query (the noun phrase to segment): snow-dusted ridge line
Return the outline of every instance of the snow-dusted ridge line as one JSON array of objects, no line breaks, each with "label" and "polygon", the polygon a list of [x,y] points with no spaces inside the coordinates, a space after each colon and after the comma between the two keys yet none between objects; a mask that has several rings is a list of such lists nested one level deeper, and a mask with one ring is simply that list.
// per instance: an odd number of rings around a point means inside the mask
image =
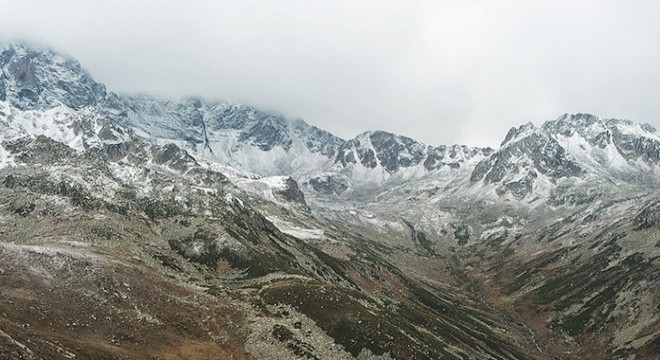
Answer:
[{"label": "snow-dusted ridge line", "polygon": [[[120,143],[126,139],[111,134],[100,140],[99,135],[104,125],[113,124],[157,144],[173,143],[187,151],[201,163],[213,164],[239,177],[292,176],[305,189],[337,195],[350,194],[352,189],[375,187],[381,188],[402,183],[440,179],[445,183],[466,184],[455,180],[470,174],[471,183],[481,182],[486,191],[521,199],[535,193],[547,196],[561,179],[594,177],[627,182],[654,182],[660,172],[660,135],[649,125],[624,120],[604,119],[588,114],[565,114],[538,127],[530,123],[510,130],[499,149],[473,148],[462,146],[429,146],[410,138],[381,131],[368,131],[346,141],[300,120],[265,112],[250,106],[225,102],[209,102],[196,98],[173,100],[145,95],[125,96],[106,91],[105,86],[95,82],[76,60],[53,52],[13,42],[0,51],[0,126],[3,140],[26,136],[45,135],[78,151],[105,143]],[[10,164],[12,157],[0,151],[1,164]],[[80,123],[87,123],[87,129],[80,129]]]}]

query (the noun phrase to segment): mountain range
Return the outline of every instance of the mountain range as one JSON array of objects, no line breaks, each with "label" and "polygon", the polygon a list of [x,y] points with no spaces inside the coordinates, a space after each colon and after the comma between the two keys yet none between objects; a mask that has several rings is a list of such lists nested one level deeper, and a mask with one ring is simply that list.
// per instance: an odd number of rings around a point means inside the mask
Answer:
[{"label": "mountain range", "polygon": [[660,353],[660,135],[651,125],[584,114],[566,114],[537,126],[531,123],[510,129],[498,149],[454,145],[430,146],[404,136],[374,130],[346,140],[304,122],[246,105],[189,98],[179,100],[111,93],[70,57],[45,49],[12,42],[0,51],[0,310],[0,355],[20,359],[84,358],[395,359],[581,359],[589,356],[606,359],[655,359]]}]

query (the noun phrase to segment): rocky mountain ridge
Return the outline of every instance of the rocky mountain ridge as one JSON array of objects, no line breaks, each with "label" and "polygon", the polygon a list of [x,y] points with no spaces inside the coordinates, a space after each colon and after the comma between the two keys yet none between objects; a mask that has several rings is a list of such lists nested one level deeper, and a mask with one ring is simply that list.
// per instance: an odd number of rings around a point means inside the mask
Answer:
[{"label": "rocky mountain ridge", "polygon": [[244,105],[208,102],[195,98],[174,101],[146,96],[125,96],[106,91],[104,86],[95,82],[75,60],[48,50],[33,49],[22,44],[12,44],[4,49],[0,58],[3,76],[0,82],[0,96],[17,109],[49,109],[61,105],[76,110],[87,107],[146,137],[177,144],[199,158],[228,165],[242,171],[261,176],[292,176],[300,183],[307,183],[310,190],[321,189],[325,179],[336,185],[324,193],[340,194],[357,184],[382,184],[390,179],[409,180],[432,176],[450,176],[443,169],[453,170],[463,167],[470,169],[470,182],[495,186],[498,195],[509,194],[518,199],[534,197],[533,192],[542,193],[565,179],[595,177],[643,183],[656,179],[660,157],[660,138],[653,127],[624,120],[603,119],[587,114],[566,114],[537,128],[531,124],[511,129],[498,150],[452,146],[431,147],[409,138],[380,131],[366,133],[349,140],[344,140],[299,120],[291,120]]}]

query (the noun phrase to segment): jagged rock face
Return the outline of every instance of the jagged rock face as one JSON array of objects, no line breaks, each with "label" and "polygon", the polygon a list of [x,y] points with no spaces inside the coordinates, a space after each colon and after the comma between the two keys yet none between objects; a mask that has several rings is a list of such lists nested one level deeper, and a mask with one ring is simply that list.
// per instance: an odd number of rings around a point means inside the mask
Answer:
[{"label": "jagged rock face", "polygon": [[641,125],[625,120],[609,119],[605,120],[590,114],[565,114],[556,120],[546,122],[539,129],[530,123],[510,130],[498,151],[476,166],[470,178],[472,183],[482,181],[487,184],[497,184],[496,192],[500,195],[510,193],[521,199],[532,193],[540,175],[545,175],[553,186],[558,180],[578,177],[596,182],[602,180],[631,182],[640,184],[657,182],[656,170],[660,160],[660,138],[652,126],[645,124]]},{"label": "jagged rock face", "polygon": [[565,114],[556,120],[547,122],[543,124],[542,128],[550,134],[561,135],[565,137],[571,137],[576,134],[582,137],[591,145],[601,148],[605,148],[611,141],[612,134],[610,129],[602,119],[590,114],[579,114]]},{"label": "jagged rock face", "polygon": [[579,136],[592,146],[603,149],[613,145],[619,154],[628,162],[640,160],[649,165],[656,165],[660,160],[660,145],[655,128],[647,124],[637,124],[627,120],[609,119],[604,119],[588,114],[565,114],[556,120],[547,122],[543,125],[543,129],[555,137],[569,138]]},{"label": "jagged rock face", "polygon": [[428,154],[428,156],[424,162],[424,167],[429,171],[438,170],[444,167],[448,167],[451,169],[457,169],[463,166],[470,166],[472,165],[467,163],[475,159],[484,158],[492,153],[494,149],[488,148],[473,148],[462,145],[458,145],[446,146],[442,145],[432,149]]},{"label": "jagged rock face", "polygon": [[3,81],[0,81],[0,101],[6,101],[6,89],[5,85]]},{"label": "jagged rock face", "polygon": [[15,156],[15,159],[21,162],[31,164],[55,164],[65,162],[75,162],[77,157],[76,153],[72,149],[65,145],[43,135],[40,135],[33,139],[25,137],[9,142],[3,142],[2,146]]},{"label": "jagged rock face", "polygon": [[377,164],[375,159],[375,155],[373,150],[366,147],[360,139],[356,138],[348,141],[340,147],[336,159],[336,163],[341,163],[344,167],[350,164],[355,164],[359,163],[368,168],[375,168]]},{"label": "jagged rock face", "polygon": [[401,168],[413,167],[421,163],[426,157],[426,146],[419,143],[409,138],[381,131],[375,131],[377,132],[367,133],[348,141],[339,149],[339,153],[335,162],[344,165],[361,163],[364,167],[373,169],[380,165],[383,168],[390,174],[397,172]]},{"label": "jagged rock face", "polygon": [[173,144],[168,144],[163,147],[153,147],[152,150],[155,164],[165,165],[173,169],[184,172],[195,166],[199,166],[196,160],[186,152]]},{"label": "jagged rock face", "polygon": [[296,181],[288,176],[284,182],[284,188],[276,191],[276,194],[283,197],[285,200],[290,201],[296,202],[307,206],[305,199],[304,193],[300,189]]},{"label": "jagged rock face", "polygon": [[469,241],[472,235],[472,229],[467,225],[460,223],[455,224],[451,224],[452,229],[453,227],[454,232],[453,234],[456,241],[459,245],[466,245]]},{"label": "jagged rock face", "polygon": [[[38,101],[39,94],[41,90],[39,81],[36,76],[34,67],[32,60],[28,55],[23,57],[17,57],[7,64],[8,76],[9,79],[14,81],[17,87],[19,97],[30,101],[34,103]],[[13,55],[17,54],[12,49]]]},{"label": "jagged rock face", "polygon": [[282,128],[276,123],[267,120],[262,122],[259,122],[249,129],[241,134],[238,141],[250,141],[255,146],[264,151],[268,151],[279,145],[285,150],[289,150],[292,143],[291,139],[286,136]]},{"label": "jagged rock face", "polygon": [[[303,173],[318,172],[336,153],[343,140],[327,132],[307,124],[301,120],[290,120],[281,116],[262,111],[249,106],[205,101],[193,98],[174,101],[146,96],[120,96],[111,93],[107,98],[102,109],[108,117],[118,119],[121,124],[140,133],[145,133],[152,137],[178,142],[194,155],[210,161],[228,164],[241,170],[265,176],[290,175],[292,168]],[[305,164],[306,168],[301,168],[300,164]]]},{"label": "jagged rock face", "polygon": [[174,110],[174,114],[180,119],[184,120],[184,126],[191,130],[190,135],[186,137],[190,141],[197,143],[204,143],[206,139],[205,129],[205,125],[202,114],[200,110],[202,106],[201,102],[197,99],[191,98],[192,99],[187,99],[176,104]]},{"label": "jagged rock face", "polygon": [[[495,184],[503,182],[513,175],[530,175],[524,178],[524,183],[528,184],[535,177],[537,172],[554,179],[581,175],[584,170],[575,162],[568,157],[563,147],[553,138],[542,132],[538,132],[532,127],[527,125],[509,131],[502,148],[487,159],[479,163],[474,170],[470,180],[474,182],[482,180],[486,183]],[[529,186],[525,185],[521,188],[529,189]],[[529,135],[524,133],[532,131]],[[522,174],[523,170],[527,174]]]},{"label": "jagged rock face", "polygon": [[426,156],[426,146],[423,145],[408,137],[398,136],[388,133],[380,131],[376,131],[370,136],[371,142],[375,150],[379,162],[388,172],[392,173],[396,172],[401,168],[405,168],[415,166],[422,162]]},{"label": "jagged rock face", "polygon": [[313,153],[319,153],[329,158],[334,158],[338,150],[345,141],[328,132],[308,124],[301,120],[296,120],[291,123],[293,134],[304,141],[304,145]]},{"label": "jagged rock face", "polygon": [[[646,207],[639,213],[635,219],[638,229],[647,229],[660,226],[660,202],[655,202]],[[660,244],[660,240],[658,243]]]},{"label": "jagged rock face", "polygon": [[[650,165],[656,165],[660,164],[660,142],[659,140],[647,137],[641,137],[638,135],[628,133],[624,133],[619,127],[615,127],[612,129],[613,137],[613,142],[622,156],[629,161],[634,161],[641,160]],[[646,124],[641,127],[650,133],[656,133],[655,129]]]},{"label": "jagged rock face", "polygon": [[111,124],[107,124],[102,126],[98,133],[99,139],[110,142],[117,142],[122,140],[127,135],[124,129],[118,127]]},{"label": "jagged rock face", "polygon": [[76,60],[59,55],[51,51],[31,49],[23,45],[13,44],[4,48],[0,54],[0,100],[8,101],[14,106],[21,109],[40,108],[47,108],[62,104],[74,109],[78,109],[88,106],[94,106],[103,100],[106,95],[105,86],[95,82]]},{"label": "jagged rock face", "polygon": [[143,95],[133,96],[121,96],[111,93],[106,99],[101,110],[109,116],[115,118],[126,126],[135,127],[150,135],[182,140],[194,144],[204,144],[206,137],[205,126],[200,109],[201,105],[199,100],[192,98],[176,101],[161,99]]},{"label": "jagged rock face", "polygon": [[376,131],[363,134],[348,141],[340,147],[335,162],[345,167],[351,164],[360,164],[367,168],[374,169],[380,166],[389,174],[395,174],[402,169],[415,167],[421,165],[428,171],[434,171],[445,167],[456,169],[467,164],[476,158],[481,158],[493,151],[488,148],[470,148],[466,146],[443,146],[433,147],[422,144],[410,138],[381,131]]},{"label": "jagged rock face", "polygon": [[260,122],[260,120],[274,124],[279,127],[284,127],[284,119],[266,113],[260,112],[258,110],[248,106],[242,105],[229,105],[219,108],[209,118],[209,129],[214,130],[228,129],[241,130],[255,125]]},{"label": "jagged rock face", "polygon": [[244,142],[248,142],[253,145],[264,151],[268,151],[277,146],[281,147],[285,150],[289,150],[292,144],[292,140],[289,133],[288,122],[285,118],[267,113],[259,111],[251,107],[239,105],[230,105],[225,107],[220,111],[211,115],[208,124],[210,130],[225,130],[227,129],[240,130],[239,141]]},{"label": "jagged rock face", "polygon": [[111,161],[118,161],[126,157],[130,157],[140,153],[144,151],[143,144],[137,141],[133,141],[129,142],[118,142],[108,143],[104,144],[103,148],[96,151],[102,153],[104,158]]},{"label": "jagged rock face", "polygon": [[345,177],[340,175],[330,174],[322,174],[309,179],[306,184],[312,187],[315,192],[325,195],[340,195],[349,189],[350,185],[349,180]]}]

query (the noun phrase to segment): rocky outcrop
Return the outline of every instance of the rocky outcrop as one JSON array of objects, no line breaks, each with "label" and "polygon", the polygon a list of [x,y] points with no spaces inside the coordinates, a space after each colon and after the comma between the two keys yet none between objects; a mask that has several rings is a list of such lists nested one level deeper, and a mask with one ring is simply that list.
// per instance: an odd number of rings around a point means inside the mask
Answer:
[{"label": "rocky outcrop", "polygon": [[300,189],[296,181],[290,177],[287,177],[284,181],[284,186],[282,189],[278,189],[274,190],[275,193],[283,198],[288,201],[299,203],[305,206],[307,206],[305,199],[304,193]]},{"label": "rocky outcrop", "polygon": [[335,174],[329,174],[325,173],[311,178],[305,183],[309,186],[316,192],[325,195],[340,195],[349,189],[350,183],[348,179],[344,176],[339,175]]},{"label": "rocky outcrop", "polygon": [[660,227],[660,202],[654,202],[646,207],[635,217],[635,221],[638,229],[647,229],[655,227]]},{"label": "rocky outcrop", "polygon": [[422,144],[410,138],[381,131],[363,133],[353,139],[349,140],[340,147],[335,162],[343,167],[359,164],[366,168],[373,169],[380,167],[390,174],[397,174],[400,170],[422,166],[427,171],[439,170],[443,168],[456,169],[465,166],[470,166],[491,153],[493,149],[487,148],[473,148],[459,145],[434,147]]},{"label": "rocky outcrop", "polygon": [[0,100],[8,101],[14,106],[21,109],[42,108],[48,108],[62,104],[73,109],[80,109],[86,106],[95,106],[102,102],[106,95],[105,86],[94,81],[75,59],[59,55],[52,51],[32,48],[22,44],[11,44],[0,51]]}]

